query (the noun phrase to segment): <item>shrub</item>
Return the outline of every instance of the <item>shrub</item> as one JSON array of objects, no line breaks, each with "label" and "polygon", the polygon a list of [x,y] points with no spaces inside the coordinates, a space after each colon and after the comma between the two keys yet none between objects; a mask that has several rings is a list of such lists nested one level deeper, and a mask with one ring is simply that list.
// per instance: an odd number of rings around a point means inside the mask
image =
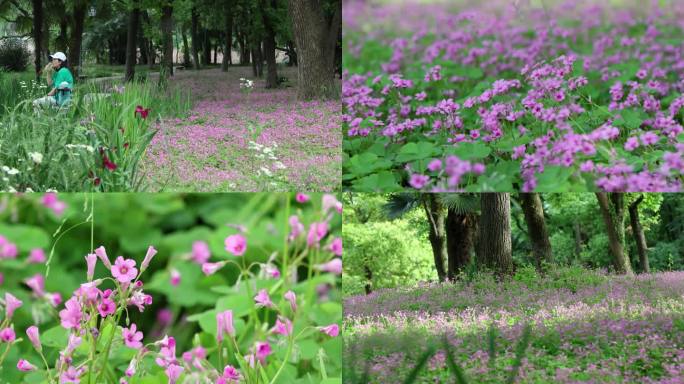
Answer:
[{"label": "shrub", "polygon": [[371,281],[372,289],[396,287],[427,280],[434,277],[430,251],[421,242],[408,223],[402,220],[397,220],[392,222],[372,223],[363,224],[345,223],[343,231],[346,242],[347,262],[344,267],[345,273],[359,278],[362,286],[367,282],[365,267],[368,267],[372,273]]},{"label": "shrub", "polygon": [[13,71],[20,72],[26,70],[29,63],[30,53],[25,42],[23,40],[16,38],[11,38],[0,41],[0,68],[9,71]]}]

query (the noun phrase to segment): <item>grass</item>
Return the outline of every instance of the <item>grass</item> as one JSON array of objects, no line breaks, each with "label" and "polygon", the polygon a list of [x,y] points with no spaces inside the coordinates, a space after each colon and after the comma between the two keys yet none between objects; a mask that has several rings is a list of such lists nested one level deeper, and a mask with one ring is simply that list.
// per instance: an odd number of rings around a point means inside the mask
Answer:
[{"label": "grass", "polygon": [[[35,112],[31,104],[33,100],[46,94],[48,88],[32,81],[30,73],[0,75],[0,142],[14,144],[1,148],[0,162],[3,166],[0,181],[0,189],[7,191],[45,191],[49,190],[68,191],[139,191],[147,188],[146,181],[138,171],[139,161],[156,132],[149,123],[163,116],[183,116],[190,107],[190,98],[178,90],[159,90],[155,84],[146,82],[128,83],[121,92],[114,92],[89,100],[88,95],[102,92],[97,85],[90,83],[77,83],[74,88],[74,96],[70,106],[61,108],[50,108]],[[145,120],[136,111],[137,106],[151,109],[150,116]]]},{"label": "grass", "polygon": [[[675,383],[681,377],[684,360],[677,351],[684,347],[684,272],[653,273],[635,277],[615,276],[574,267],[558,269],[548,276],[537,278],[537,284],[513,279],[496,283],[489,275],[480,275],[472,281],[381,290],[368,296],[352,296],[345,301],[345,377],[367,376],[365,383],[404,382],[413,375],[417,383],[466,381],[481,383],[523,382],[534,383],[591,381],[597,383],[647,382],[652,383]],[[433,349],[433,353],[416,375],[412,369],[420,365],[424,352]],[[457,380],[455,367],[461,367],[462,378]],[[362,357],[368,364],[367,373],[359,362]],[[518,379],[509,380],[516,369]],[[451,353],[454,364],[448,361]]]}]

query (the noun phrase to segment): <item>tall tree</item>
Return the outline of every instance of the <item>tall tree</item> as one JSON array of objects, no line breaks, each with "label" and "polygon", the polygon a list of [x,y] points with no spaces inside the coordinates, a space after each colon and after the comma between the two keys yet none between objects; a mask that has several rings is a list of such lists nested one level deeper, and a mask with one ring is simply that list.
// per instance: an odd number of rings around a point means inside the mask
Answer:
[{"label": "tall tree", "polygon": [[232,62],[232,41],[233,19],[233,0],[227,0],[225,6],[225,24],[224,28],[223,49],[222,71],[228,71],[229,66]]},{"label": "tall tree", "polygon": [[446,280],[446,275],[444,265],[447,258],[445,222],[445,210],[443,204],[440,202],[439,195],[432,193],[427,193],[422,196],[422,202],[428,221],[429,232],[428,236],[433,252],[434,262],[437,272],[439,281],[442,282]]},{"label": "tall tree", "polygon": [[276,60],[276,56],[275,23],[273,13],[275,12],[276,2],[273,0],[260,0],[262,10],[261,13],[265,31],[264,44],[264,51],[267,67],[266,88],[277,88],[278,84],[278,80]]},{"label": "tall tree", "polygon": [[447,248],[448,260],[447,276],[449,280],[453,280],[470,262],[477,229],[477,215],[471,212],[461,212],[450,207],[447,212],[446,225]]},{"label": "tall tree", "polygon": [[160,84],[165,84],[168,77],[173,75],[173,35],[172,37],[173,29],[173,5],[169,2],[165,2],[162,6],[161,26],[162,36],[162,46],[163,56],[161,64],[160,79]]},{"label": "tall tree", "polygon": [[547,229],[545,223],[543,205],[540,197],[538,193],[519,193],[521,204],[528,230],[527,232],[531,242],[535,262],[535,266],[538,271],[543,271],[545,264],[552,264],[552,251]]},{"label": "tall tree", "polygon": [[198,34],[199,22],[199,17],[197,11],[194,6],[191,11],[191,28],[192,50],[193,64],[193,68],[197,70],[200,69],[199,50],[200,39]]},{"label": "tall tree", "polygon": [[644,195],[639,195],[639,197],[629,205],[630,222],[632,231],[636,244],[637,252],[639,256],[640,264],[642,271],[646,273],[650,273],[649,262],[647,252],[647,245],[645,235],[640,221],[639,212],[639,205],[644,199]]},{"label": "tall tree", "polygon": [[192,68],[192,65],[189,46],[187,36],[186,29],[187,29],[185,25],[181,28],[181,34],[183,45],[183,57],[184,67],[187,68]]},{"label": "tall tree", "polygon": [[478,254],[478,260],[501,276],[513,273],[510,211],[510,193],[481,193],[481,212],[479,229]]},{"label": "tall tree", "polygon": [[[323,98],[335,98],[339,97],[335,84],[334,71],[330,64],[330,59],[327,55],[335,50],[329,48],[331,34],[338,35],[338,26],[331,24],[341,21],[341,17],[333,16],[332,21],[328,22],[323,9],[322,0],[288,0],[291,22],[298,58],[298,97],[302,99]],[[341,3],[337,0],[334,4],[334,15],[339,11],[341,16]]]},{"label": "tall tree", "polygon": [[75,78],[78,77],[80,70],[82,40],[87,9],[87,0],[76,0],[73,5],[71,37],[70,36],[69,50],[69,54],[68,58],[71,64],[71,70]]},{"label": "tall tree", "polygon": [[38,79],[40,75],[39,74],[42,68],[43,46],[43,35],[42,31],[43,25],[43,4],[42,0],[32,0],[33,14],[33,29],[34,51],[34,61],[36,78]]},{"label": "tall tree", "polygon": [[135,67],[137,60],[137,32],[139,28],[140,9],[135,1],[133,7],[129,12],[126,49],[126,66],[125,81],[129,82],[133,80],[135,75]]},{"label": "tall tree", "polygon": [[629,258],[625,250],[625,235],[624,222],[625,218],[624,199],[624,195],[620,193],[612,193],[598,192],[596,195],[601,213],[605,224],[608,237],[610,250],[614,267],[617,273],[630,275],[633,274]]},{"label": "tall tree", "polygon": [[440,194],[443,203],[447,208],[447,214],[445,224],[448,260],[447,265],[447,279],[454,280],[458,275],[470,262],[475,243],[478,224],[478,217],[477,208],[479,205],[479,198],[474,194],[458,193]]}]

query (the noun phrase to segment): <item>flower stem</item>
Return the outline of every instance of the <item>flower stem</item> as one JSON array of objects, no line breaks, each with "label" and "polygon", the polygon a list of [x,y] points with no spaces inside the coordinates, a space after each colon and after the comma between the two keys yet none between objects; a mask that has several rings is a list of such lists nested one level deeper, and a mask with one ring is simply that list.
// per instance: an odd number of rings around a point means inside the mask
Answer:
[{"label": "flower stem", "polygon": [[270,382],[270,384],[274,384],[284,368],[284,367],[287,363],[293,347],[294,341],[293,337],[292,339],[292,334],[289,335],[289,339],[288,348],[285,357],[282,362],[282,363],[276,373],[273,377]]},{"label": "flower stem", "polygon": [[287,291],[288,283],[288,274],[289,268],[288,261],[288,241],[289,233],[288,229],[289,223],[290,201],[290,194],[286,192],[285,197],[285,217],[283,249],[283,265],[282,265],[284,285],[284,290]]},{"label": "flower stem", "polygon": [[50,383],[53,383],[53,380],[51,370],[47,361],[42,351],[38,351],[46,367],[46,368],[48,375],[48,379]]},{"label": "flower stem", "polygon": [[111,336],[108,341],[103,358],[104,360],[104,364],[97,378],[96,382],[98,383],[102,382],[100,380],[105,371],[105,367],[107,366],[108,358],[113,340],[115,336],[116,332],[116,328],[121,316],[124,311],[120,310],[117,315],[115,322],[113,323],[113,327]]}]

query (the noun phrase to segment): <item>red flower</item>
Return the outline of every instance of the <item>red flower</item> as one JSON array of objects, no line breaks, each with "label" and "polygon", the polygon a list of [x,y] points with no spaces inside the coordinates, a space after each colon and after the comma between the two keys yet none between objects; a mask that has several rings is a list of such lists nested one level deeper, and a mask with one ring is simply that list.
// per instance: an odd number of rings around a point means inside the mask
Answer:
[{"label": "red flower", "polygon": [[144,119],[146,119],[149,113],[150,109],[146,109],[139,105],[136,107],[134,115],[137,117],[138,113]]},{"label": "red flower", "polygon": [[117,165],[109,160],[109,158],[105,155],[103,158],[103,163],[104,167],[111,171],[113,171],[117,169]]},{"label": "red flower", "polygon": [[93,182],[96,187],[100,185],[101,183],[101,179],[99,177],[95,177],[97,178],[94,178]]},{"label": "red flower", "polygon": [[130,144],[126,142],[126,143],[123,144],[124,149],[128,149],[130,145]]}]

